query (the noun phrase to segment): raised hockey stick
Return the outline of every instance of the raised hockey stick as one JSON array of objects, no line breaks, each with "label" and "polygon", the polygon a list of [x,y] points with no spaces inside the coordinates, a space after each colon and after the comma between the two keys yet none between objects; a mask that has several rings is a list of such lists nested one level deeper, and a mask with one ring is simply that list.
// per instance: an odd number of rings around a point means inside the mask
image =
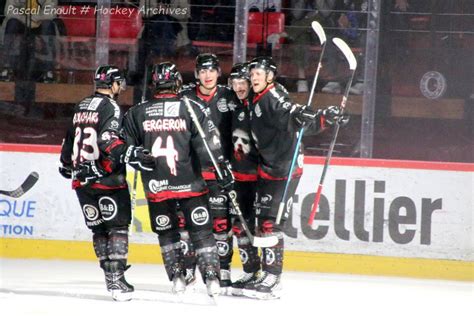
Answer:
[{"label": "raised hockey stick", "polygon": [[[349,93],[357,66],[357,62],[355,56],[350,48],[342,39],[338,38],[333,38],[333,42],[339,49],[344,55],[349,64],[349,68],[351,73],[350,78],[346,85],[344,94],[341,101],[340,105],[341,109],[341,114],[344,112]],[[340,126],[338,121],[336,121],[336,125],[333,132],[332,139],[325,161],[325,162],[321,176],[318,186],[315,198],[310,215],[308,221],[308,225],[312,225],[320,199],[324,181],[326,173],[328,169],[330,160],[334,149]]]},{"label": "raised hockey stick", "polygon": [[[277,244],[278,240],[277,236],[259,237],[253,235],[250,230],[247,223],[242,214],[241,210],[237,201],[237,195],[235,191],[231,190],[228,194],[233,208],[238,217],[247,236],[251,242],[253,246],[266,248],[267,247],[271,247]],[[219,178],[219,179],[223,179],[222,171],[215,158],[208,144],[204,131],[188,98],[184,95],[183,99],[186,105],[188,111],[192,119],[198,130],[199,134],[203,141],[206,150],[210,158]]]},{"label": "raised hockey stick", "polygon": [[[132,235],[134,223],[134,216],[136,208],[137,200],[136,202],[137,188],[138,170],[134,169],[133,184],[132,188],[131,205],[131,221],[129,233],[130,237]],[[146,94],[148,78],[148,71],[147,62],[145,62],[145,69],[143,81],[143,88],[141,100],[141,103],[144,103],[146,100]]]},{"label": "raised hockey stick", "polygon": [[39,178],[39,174],[36,172],[31,172],[22,184],[16,189],[12,191],[0,190],[0,194],[15,198],[19,198],[20,197],[28,191],[35,185]]},{"label": "raised hockey stick", "polygon": [[[285,203],[287,196],[292,174],[293,174],[296,163],[304,132],[305,128],[303,126],[299,132],[296,146],[295,151],[293,156],[285,186],[284,192],[282,198],[280,202],[276,220],[276,224],[279,225],[281,221],[282,214],[285,207]],[[317,83],[319,75],[320,70],[322,66],[322,60],[324,55],[326,44],[326,37],[325,32],[321,25],[317,21],[313,21],[311,25],[314,31],[318,37],[321,45],[321,52],[320,54],[316,72],[313,81],[312,86],[308,100],[307,105],[310,106],[313,98]]]}]

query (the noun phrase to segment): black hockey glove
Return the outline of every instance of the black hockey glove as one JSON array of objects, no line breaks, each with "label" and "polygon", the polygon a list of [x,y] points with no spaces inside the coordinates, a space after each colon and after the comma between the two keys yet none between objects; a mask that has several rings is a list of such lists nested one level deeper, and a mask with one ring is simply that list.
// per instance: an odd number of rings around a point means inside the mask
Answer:
[{"label": "black hockey glove", "polygon": [[297,105],[293,111],[292,113],[294,121],[295,121],[296,125],[300,128],[311,125],[319,116],[319,112],[316,112],[306,105]]},{"label": "black hockey glove", "polygon": [[219,188],[222,192],[226,193],[230,192],[233,188],[234,183],[234,179],[229,161],[225,160],[227,161],[223,161],[219,162],[219,167],[221,171],[222,177],[223,178],[219,178],[219,177],[216,170],[216,177]]},{"label": "black hockey glove", "polygon": [[71,179],[72,177],[72,171],[71,167],[63,164],[58,168],[59,173],[65,178],[67,179]]},{"label": "black hockey glove", "polygon": [[343,113],[341,108],[337,106],[329,106],[322,111],[322,114],[327,124],[331,126],[335,125],[337,122],[341,127],[348,124],[350,118],[348,114]]},{"label": "black hockey glove", "polygon": [[79,164],[74,172],[74,178],[80,181],[82,185],[89,185],[103,177],[109,174],[94,160],[89,160],[91,161],[86,161]]},{"label": "black hockey glove", "polygon": [[155,158],[150,154],[150,152],[142,147],[138,147],[131,145],[127,149],[124,155],[123,162],[130,164],[134,168],[138,170],[145,171],[152,171],[156,166]]}]

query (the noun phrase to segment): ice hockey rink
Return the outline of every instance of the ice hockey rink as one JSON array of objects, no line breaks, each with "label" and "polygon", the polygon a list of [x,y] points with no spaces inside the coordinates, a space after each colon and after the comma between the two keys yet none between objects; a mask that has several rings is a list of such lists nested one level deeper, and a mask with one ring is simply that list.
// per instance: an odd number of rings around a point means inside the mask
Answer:
[{"label": "ice hockey rink", "polygon": [[[183,297],[178,298],[170,293],[171,284],[167,279],[162,265],[142,264],[133,264],[127,275],[128,281],[134,285],[136,290],[132,302],[114,302],[105,290],[102,272],[93,261],[22,260],[1,258],[0,263],[0,305],[1,315],[27,316],[56,315],[171,315],[287,315],[291,313],[305,315],[474,315],[474,284],[470,282],[463,282],[352,275],[309,273],[284,271],[282,282],[284,291],[280,300],[262,301],[239,297],[220,296],[215,302],[207,297],[204,284],[198,283],[194,289],[189,289]],[[234,269],[233,278],[238,277],[242,270]]]}]

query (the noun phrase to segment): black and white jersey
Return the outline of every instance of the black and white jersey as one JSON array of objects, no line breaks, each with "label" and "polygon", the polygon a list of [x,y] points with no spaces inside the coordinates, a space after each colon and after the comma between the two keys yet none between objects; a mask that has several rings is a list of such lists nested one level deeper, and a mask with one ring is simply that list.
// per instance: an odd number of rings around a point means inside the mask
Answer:
[{"label": "black and white jersey", "polygon": [[[298,128],[294,124],[291,114],[292,107],[295,105],[290,102],[288,93],[284,87],[276,83],[268,85],[265,90],[258,94],[254,94],[249,98],[250,120],[250,124],[251,134],[259,154],[259,162],[258,173],[260,177],[272,180],[282,180],[287,178],[292,159],[296,148]],[[295,175],[302,175],[303,157],[301,146],[298,160],[298,164],[295,169]]]},{"label": "black and white jersey", "polygon": [[[212,165],[197,128],[190,115],[183,100],[175,94],[156,95],[153,100],[133,106],[126,114],[124,120],[124,136],[128,145],[141,146],[150,151],[156,160],[156,167],[152,172],[141,171],[143,183],[147,199],[153,202],[158,202],[169,199],[182,198],[187,198],[204,194],[209,192],[201,175],[200,161],[204,161],[208,164]],[[220,142],[214,125],[200,109],[191,103],[202,127],[206,135],[207,143],[217,160],[223,160]],[[201,157],[197,157],[200,152]]]},{"label": "black and white jersey", "polygon": [[[230,161],[233,146],[231,140],[231,125],[232,115],[230,111],[236,106],[234,99],[234,92],[226,86],[221,85],[217,85],[213,94],[209,95],[203,95],[199,89],[199,85],[190,84],[184,87],[181,92],[181,96],[186,96],[198,106],[214,123],[218,130],[218,132],[222,146],[222,151],[225,159]],[[203,177],[207,180],[216,180],[212,165],[203,163],[202,166]]]},{"label": "black and white jersey", "polygon": [[[62,146],[60,160],[66,166],[70,166],[74,171],[80,163],[89,160],[98,160],[104,169],[111,174],[98,180],[89,187],[94,188],[101,188],[106,189],[126,187],[125,173],[126,171],[125,166],[119,162],[119,157],[112,156],[117,152],[121,152],[126,143],[119,137],[123,118],[122,112],[116,101],[109,96],[104,94],[97,93],[84,99],[75,106],[73,117]],[[73,178],[73,188],[80,187],[81,183]]]},{"label": "black and white jersey", "polygon": [[232,171],[236,180],[244,182],[256,181],[257,179],[258,153],[251,135],[250,124],[250,118],[249,103],[247,99],[243,100],[240,100],[235,96],[236,107],[231,111],[232,115],[232,138],[233,150],[231,158]]}]

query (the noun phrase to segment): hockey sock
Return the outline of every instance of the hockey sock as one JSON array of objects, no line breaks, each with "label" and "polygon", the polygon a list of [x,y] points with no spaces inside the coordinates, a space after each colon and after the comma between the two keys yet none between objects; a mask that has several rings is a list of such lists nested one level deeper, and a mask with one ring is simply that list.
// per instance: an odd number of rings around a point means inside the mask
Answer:
[{"label": "hockey sock", "polygon": [[278,226],[275,226],[274,219],[267,219],[262,221],[260,228],[261,229],[262,237],[266,236],[275,235],[278,237],[278,242],[275,246],[262,249],[262,270],[276,275],[282,274],[284,251],[284,243],[283,234]]},{"label": "hockey sock", "polygon": [[100,266],[103,269],[105,269],[105,263],[108,259],[107,245],[108,243],[108,233],[104,231],[93,231],[93,245],[96,256],[99,260]]},{"label": "hockey sock", "polygon": [[115,260],[120,261],[125,268],[126,264],[128,255],[128,229],[125,227],[118,227],[116,228],[112,228],[109,232],[107,248],[107,252],[109,260]]}]

